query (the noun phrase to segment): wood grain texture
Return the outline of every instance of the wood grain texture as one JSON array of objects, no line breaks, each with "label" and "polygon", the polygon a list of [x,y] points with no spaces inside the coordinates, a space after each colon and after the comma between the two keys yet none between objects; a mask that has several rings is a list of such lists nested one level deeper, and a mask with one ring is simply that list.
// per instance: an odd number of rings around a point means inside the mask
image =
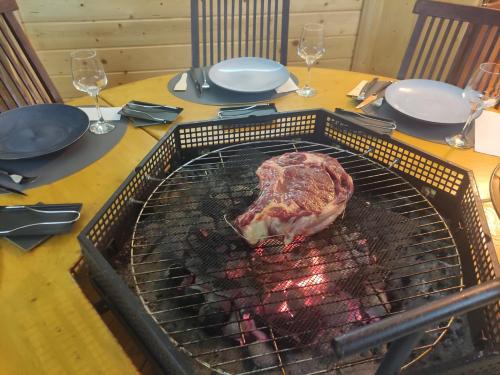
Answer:
[{"label": "wood grain texture", "polygon": [[[185,69],[191,65],[190,34],[190,9],[188,0],[160,0],[156,1],[116,0],[103,1],[99,0],[54,0],[43,2],[36,0],[18,0],[21,18],[28,35],[41,59],[63,97],[67,99],[80,94],[72,87],[70,77],[69,52],[81,48],[96,48],[102,60],[110,79],[109,87],[158,74]],[[351,62],[363,0],[292,0],[291,5],[288,57],[289,64],[299,64],[300,60],[296,55],[296,47],[303,24],[309,22],[320,22],[325,24],[326,38],[326,54],[319,66],[349,69]]]},{"label": "wood grain texture", "polygon": [[[113,0],[109,1],[97,0],[83,0],[79,1],[63,0],[42,1],[38,0],[18,0],[25,22],[91,21],[98,20],[150,19],[161,18],[190,18],[189,0],[170,0],[158,1],[144,0],[140,1],[134,0]],[[301,13],[323,11],[334,11],[361,10],[363,0],[292,0],[290,13]]]},{"label": "wood grain texture", "polygon": [[[134,374],[138,373],[117,340],[108,330],[69,272],[71,268],[82,254],[76,236],[130,172],[153,146],[157,142],[143,131],[130,127],[121,141],[108,153],[99,160],[80,171],[51,184],[28,190],[28,197],[20,197],[10,194],[0,195],[0,205],[47,203],[83,202],[82,215],[70,233],[53,237],[29,253],[23,253],[4,239],[0,239],[0,330],[2,334],[0,341],[0,374]],[[77,105],[91,105],[89,97],[71,103]]]},{"label": "wood grain texture", "polygon": [[[170,69],[182,69],[189,66],[190,62],[191,45],[166,45],[120,48],[102,48],[96,49],[107,72],[116,72],[126,67],[128,72],[136,71]],[[56,50],[40,51],[39,54],[41,60],[48,69],[49,74],[54,75],[70,74],[70,49]],[[336,36],[325,38],[326,53],[322,59],[328,59],[351,58],[354,47],[355,41],[355,36]],[[289,40],[288,53],[288,58],[289,62],[303,61],[298,57],[297,52],[298,38],[292,38]]]},{"label": "wood grain texture", "polygon": [[[174,18],[172,19],[126,20],[119,21],[59,22],[25,23],[27,32],[37,50],[116,47],[142,46],[178,44],[190,44],[191,40],[190,33],[190,20],[186,18]],[[308,22],[325,23],[325,36],[350,35],[356,35],[360,11],[346,11],[344,12],[335,12],[292,14],[290,18],[289,38],[299,38],[303,24]]]}]

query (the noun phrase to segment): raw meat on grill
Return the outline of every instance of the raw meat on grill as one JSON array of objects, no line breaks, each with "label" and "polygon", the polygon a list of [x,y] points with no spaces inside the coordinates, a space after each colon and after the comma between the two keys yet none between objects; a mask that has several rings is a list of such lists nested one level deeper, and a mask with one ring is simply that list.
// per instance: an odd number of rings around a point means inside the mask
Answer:
[{"label": "raw meat on grill", "polygon": [[282,154],[265,161],[256,171],[259,181],[260,195],[247,211],[235,219],[235,224],[250,244],[256,244],[264,238],[275,235],[283,235],[285,244],[290,243],[298,235],[308,236],[316,233],[326,228],[344,211],[346,204],[353,192],[353,183],[351,178],[344,170],[336,159],[324,154],[304,152],[294,152]]}]

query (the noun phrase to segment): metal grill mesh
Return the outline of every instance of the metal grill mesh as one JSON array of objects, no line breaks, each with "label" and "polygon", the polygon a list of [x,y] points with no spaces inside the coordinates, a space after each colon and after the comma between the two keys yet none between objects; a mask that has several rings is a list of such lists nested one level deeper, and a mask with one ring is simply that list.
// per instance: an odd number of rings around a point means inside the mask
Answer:
[{"label": "metal grill mesh", "polygon": [[[191,161],[177,170],[160,184],[145,204],[137,221],[132,242],[131,266],[137,290],[147,310],[179,347],[205,365],[219,372],[244,373],[319,373],[338,368],[368,368],[386,349],[379,348],[344,363],[333,363],[327,342],[335,335],[355,326],[396,313],[462,288],[461,267],[455,244],[444,221],[424,197],[406,181],[386,168],[364,157],[330,146],[301,141],[273,141],[227,147]],[[255,169],[265,158],[297,150],[326,153],[337,158],[354,180],[356,192],[343,217],[327,230],[285,249],[277,241],[269,240],[260,249],[252,249],[230,229],[224,218],[233,218],[248,206],[257,195]],[[449,326],[448,322],[430,330],[414,353],[412,361],[429,351],[439,340]],[[306,309],[306,300],[312,301],[313,308]],[[266,311],[266,306],[274,306],[270,313]]]}]

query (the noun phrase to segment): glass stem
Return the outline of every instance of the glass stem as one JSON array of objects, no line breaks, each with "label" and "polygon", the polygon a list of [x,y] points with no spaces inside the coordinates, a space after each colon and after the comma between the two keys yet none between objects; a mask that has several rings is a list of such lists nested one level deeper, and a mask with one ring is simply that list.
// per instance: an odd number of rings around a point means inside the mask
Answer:
[{"label": "glass stem", "polygon": [[97,110],[98,118],[98,123],[104,123],[104,119],[100,108],[99,101],[99,95],[97,92],[96,94],[91,96],[94,98],[95,104]]},{"label": "glass stem", "polygon": [[461,131],[462,136],[466,136],[469,128],[473,120],[474,116],[477,112],[481,110],[481,107],[479,106],[474,106],[471,110],[466,122],[463,127]]},{"label": "glass stem", "polygon": [[311,81],[311,74],[312,64],[307,64],[307,76],[306,87],[310,87]]}]

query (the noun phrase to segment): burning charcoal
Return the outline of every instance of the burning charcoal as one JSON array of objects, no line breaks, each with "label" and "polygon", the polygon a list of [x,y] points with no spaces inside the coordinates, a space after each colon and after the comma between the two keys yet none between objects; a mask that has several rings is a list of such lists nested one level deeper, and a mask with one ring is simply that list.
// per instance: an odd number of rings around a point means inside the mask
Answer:
[{"label": "burning charcoal", "polygon": [[244,345],[244,342],[242,342],[242,334],[238,320],[237,312],[233,312],[230,316],[228,323],[223,327],[222,328],[222,333],[228,338],[238,341],[240,345]]},{"label": "burning charcoal", "polygon": [[250,340],[256,340],[247,345],[250,356],[255,356],[255,358],[251,358],[254,364],[259,368],[263,368],[274,367],[278,365],[277,357],[272,346],[269,341],[269,339],[263,331],[257,329],[255,322],[248,313],[244,313],[242,322],[241,323],[241,327],[246,337],[250,337]]},{"label": "burning charcoal", "polygon": [[198,321],[208,333],[213,335],[221,333],[224,323],[228,321],[230,316],[231,306],[230,301],[214,294],[214,293],[205,294],[206,298],[206,303],[200,308],[198,316]]},{"label": "burning charcoal", "polygon": [[277,355],[272,347],[268,342],[255,341],[247,346],[248,351],[250,355],[255,358],[251,358],[256,367],[261,369],[266,368],[274,367],[278,366],[278,360]]},{"label": "burning charcoal", "polygon": [[184,296],[176,300],[180,305],[185,307],[185,309],[193,312],[197,314],[202,304],[205,303],[204,291],[200,287],[196,286],[190,286],[184,289]]},{"label": "burning charcoal", "polygon": [[390,305],[387,296],[383,290],[382,285],[373,285],[370,283],[365,283],[365,295],[359,299],[362,306],[369,319],[369,322],[373,322],[377,321],[382,317],[386,315],[390,310]]},{"label": "burning charcoal", "polygon": [[167,268],[161,275],[161,280],[155,282],[155,290],[158,290],[156,294],[158,298],[163,298],[167,296],[172,293],[176,294],[176,290],[163,290],[166,289],[178,287],[179,289],[177,292],[183,288],[181,287],[191,284],[193,281],[193,274],[187,269],[181,265],[174,263]]}]

